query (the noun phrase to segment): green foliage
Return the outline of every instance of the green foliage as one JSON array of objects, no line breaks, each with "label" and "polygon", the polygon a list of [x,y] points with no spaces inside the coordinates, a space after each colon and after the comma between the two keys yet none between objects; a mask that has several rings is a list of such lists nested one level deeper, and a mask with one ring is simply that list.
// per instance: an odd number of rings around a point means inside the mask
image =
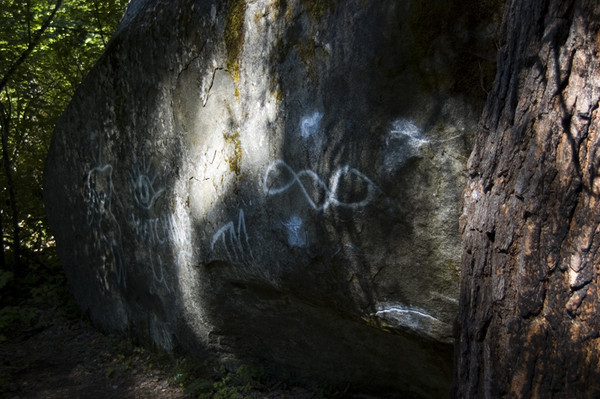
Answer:
[{"label": "green foliage", "polygon": [[247,397],[250,392],[257,391],[264,387],[264,382],[267,375],[262,369],[246,365],[242,365],[234,372],[228,371],[224,366],[208,361],[200,361],[196,359],[186,357],[178,359],[176,364],[175,373],[173,377],[174,381],[185,389],[186,394],[199,399],[235,399]]},{"label": "green foliage", "polygon": [[12,272],[4,270],[0,270],[0,290],[1,290],[11,282],[12,282],[14,278],[14,274]]},{"label": "green foliage", "polygon": [[[54,244],[47,230],[42,199],[42,175],[44,162],[55,123],[72,96],[76,88],[103,50],[123,13],[128,0],[76,0],[64,1],[38,43],[22,64],[12,72],[12,67],[31,43],[36,33],[48,18],[56,2],[47,0],[9,1],[0,1],[0,79],[8,78],[6,86],[0,91],[0,100],[10,120],[8,135],[8,152],[11,164],[21,233],[21,243],[28,252],[40,253]],[[0,175],[0,211],[2,215],[4,235],[10,238],[13,226],[9,223],[8,210],[4,205],[8,203],[8,185],[6,173],[2,168]],[[6,252],[11,249],[5,245]]]},{"label": "green foliage", "polygon": [[0,302],[3,306],[0,310],[0,342],[5,340],[21,330],[34,326],[44,326],[50,324],[56,319],[69,319],[82,316],[67,285],[66,279],[59,264],[56,262],[52,264],[35,264],[30,266],[30,271],[25,277],[16,277],[10,272],[0,271]]},{"label": "green foliage", "polygon": [[111,378],[114,374],[115,370],[114,367],[109,367],[107,368],[105,373],[108,378]]},{"label": "green foliage", "polygon": [[38,316],[40,311],[35,307],[24,305],[19,306],[6,306],[0,309],[0,331],[4,332],[0,336],[0,343],[8,339],[6,334],[8,333],[7,329],[14,327],[16,325],[31,325],[32,321]]}]

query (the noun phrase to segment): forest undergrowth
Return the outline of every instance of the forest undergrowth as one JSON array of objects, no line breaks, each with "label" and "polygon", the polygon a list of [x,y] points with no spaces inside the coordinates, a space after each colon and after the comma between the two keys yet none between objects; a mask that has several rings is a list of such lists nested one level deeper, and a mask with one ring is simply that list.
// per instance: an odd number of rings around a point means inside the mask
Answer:
[{"label": "forest undergrowth", "polygon": [[124,333],[105,334],[94,327],[88,316],[80,311],[70,291],[62,268],[55,256],[46,256],[44,261],[32,261],[27,266],[27,275],[17,277],[11,272],[0,269],[0,399],[53,398],[188,398],[223,399],[248,398],[328,398],[343,397],[343,392],[314,391],[298,386],[292,386],[269,377],[265,370],[245,365],[230,371],[212,359],[197,359],[181,353],[174,354],[141,345],[135,338]]}]

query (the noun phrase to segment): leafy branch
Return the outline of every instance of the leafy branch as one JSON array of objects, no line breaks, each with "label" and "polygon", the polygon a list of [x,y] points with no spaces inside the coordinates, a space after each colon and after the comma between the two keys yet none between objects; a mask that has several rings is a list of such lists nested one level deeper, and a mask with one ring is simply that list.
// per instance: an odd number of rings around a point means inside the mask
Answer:
[{"label": "leafy branch", "polygon": [[44,22],[33,38],[29,43],[28,47],[24,50],[20,57],[16,60],[3,77],[0,81],[0,92],[4,89],[8,81],[15,72],[20,65],[23,64],[28,57],[36,47],[39,43],[45,31],[47,30],[59,9],[62,4],[62,0],[57,0],[55,6],[50,15]]},{"label": "leafy branch", "polygon": [[[12,173],[11,157],[9,157],[8,140],[11,118],[4,105],[0,100],[1,137],[3,165],[6,176],[9,195],[9,203],[11,208],[12,218],[14,252],[15,260],[13,270],[16,274],[20,272],[20,231],[18,211],[16,200],[15,189]],[[29,40],[29,44],[16,61],[12,65],[0,81],[0,93],[4,90],[9,80],[18,68],[23,64],[40,42],[43,34],[48,28],[51,22],[62,4],[62,0],[57,0],[56,4],[49,17],[47,18],[31,40]],[[0,259],[3,269],[5,266],[4,243],[2,242]],[[30,24],[28,19],[28,33]]]}]

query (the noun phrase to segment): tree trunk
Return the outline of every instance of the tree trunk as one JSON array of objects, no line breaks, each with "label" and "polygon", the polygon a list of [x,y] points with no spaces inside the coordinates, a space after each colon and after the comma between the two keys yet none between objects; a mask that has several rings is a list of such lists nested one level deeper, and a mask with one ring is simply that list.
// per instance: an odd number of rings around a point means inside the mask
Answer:
[{"label": "tree trunk", "polygon": [[500,53],[497,78],[481,120],[480,129],[469,164],[469,178],[461,223],[463,245],[460,308],[456,331],[454,396],[460,398],[509,398],[596,397],[600,394],[600,300],[599,280],[600,254],[600,124],[600,3],[595,0],[508,0],[504,27],[506,42]]},{"label": "tree trunk", "polygon": [[[8,151],[10,130],[11,114],[10,106],[6,109],[4,105],[0,101],[0,119],[1,147],[3,162],[3,166],[6,176],[8,192],[9,192],[9,204],[11,209],[13,226],[13,237],[14,263],[12,267],[15,274],[23,274],[26,272],[20,269],[20,252],[21,245],[20,241],[18,208],[15,193],[15,187],[12,178],[12,163]],[[38,30],[32,39],[29,33],[30,40],[26,49],[22,52],[20,56],[9,68],[0,79],[0,93],[4,90],[16,71],[26,60],[40,42],[43,35],[48,28],[62,4],[62,0],[57,0],[49,16]],[[4,247],[4,238],[3,234],[1,242],[2,246],[1,257],[2,265],[5,266]],[[6,102],[10,104],[10,98]],[[0,232],[4,232],[1,227]]]},{"label": "tree trunk", "polygon": [[2,211],[2,207],[0,205],[0,270],[7,270],[6,263],[5,246],[4,235]]},{"label": "tree trunk", "polygon": [[[21,272],[20,267],[20,236],[19,219],[16,201],[15,188],[12,176],[12,164],[9,156],[8,145],[8,137],[10,129],[10,113],[3,105],[0,101],[0,122],[1,144],[1,150],[3,162],[3,166],[6,177],[7,187],[9,195],[9,204],[12,216],[12,232],[14,260],[12,267],[13,273],[18,274]],[[2,260],[4,264],[4,236],[2,236],[2,243],[3,247],[2,252]]]}]

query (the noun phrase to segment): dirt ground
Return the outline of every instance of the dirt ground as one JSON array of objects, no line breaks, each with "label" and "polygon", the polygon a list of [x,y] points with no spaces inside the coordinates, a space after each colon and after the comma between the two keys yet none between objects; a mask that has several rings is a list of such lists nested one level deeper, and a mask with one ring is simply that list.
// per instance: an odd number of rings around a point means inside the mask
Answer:
[{"label": "dirt ground", "polygon": [[[0,399],[51,399],[64,398],[99,399],[158,398],[162,399],[191,398],[176,380],[178,371],[175,358],[135,346],[123,336],[104,335],[83,320],[62,320],[49,325],[20,332],[7,341],[0,344]],[[275,381],[258,389],[254,387],[245,393],[228,394],[227,398],[241,397],[282,399],[287,398],[316,398],[322,396],[298,387],[287,387]],[[209,398],[218,396],[207,394]]]},{"label": "dirt ground", "polygon": [[125,347],[119,354],[120,341],[117,337],[104,335],[82,320],[62,321],[46,327],[24,331],[22,335],[0,344],[0,371],[1,375],[0,398],[14,399],[63,398],[185,398],[184,390],[171,377],[171,370],[152,363],[153,354],[140,350],[136,353]]}]

